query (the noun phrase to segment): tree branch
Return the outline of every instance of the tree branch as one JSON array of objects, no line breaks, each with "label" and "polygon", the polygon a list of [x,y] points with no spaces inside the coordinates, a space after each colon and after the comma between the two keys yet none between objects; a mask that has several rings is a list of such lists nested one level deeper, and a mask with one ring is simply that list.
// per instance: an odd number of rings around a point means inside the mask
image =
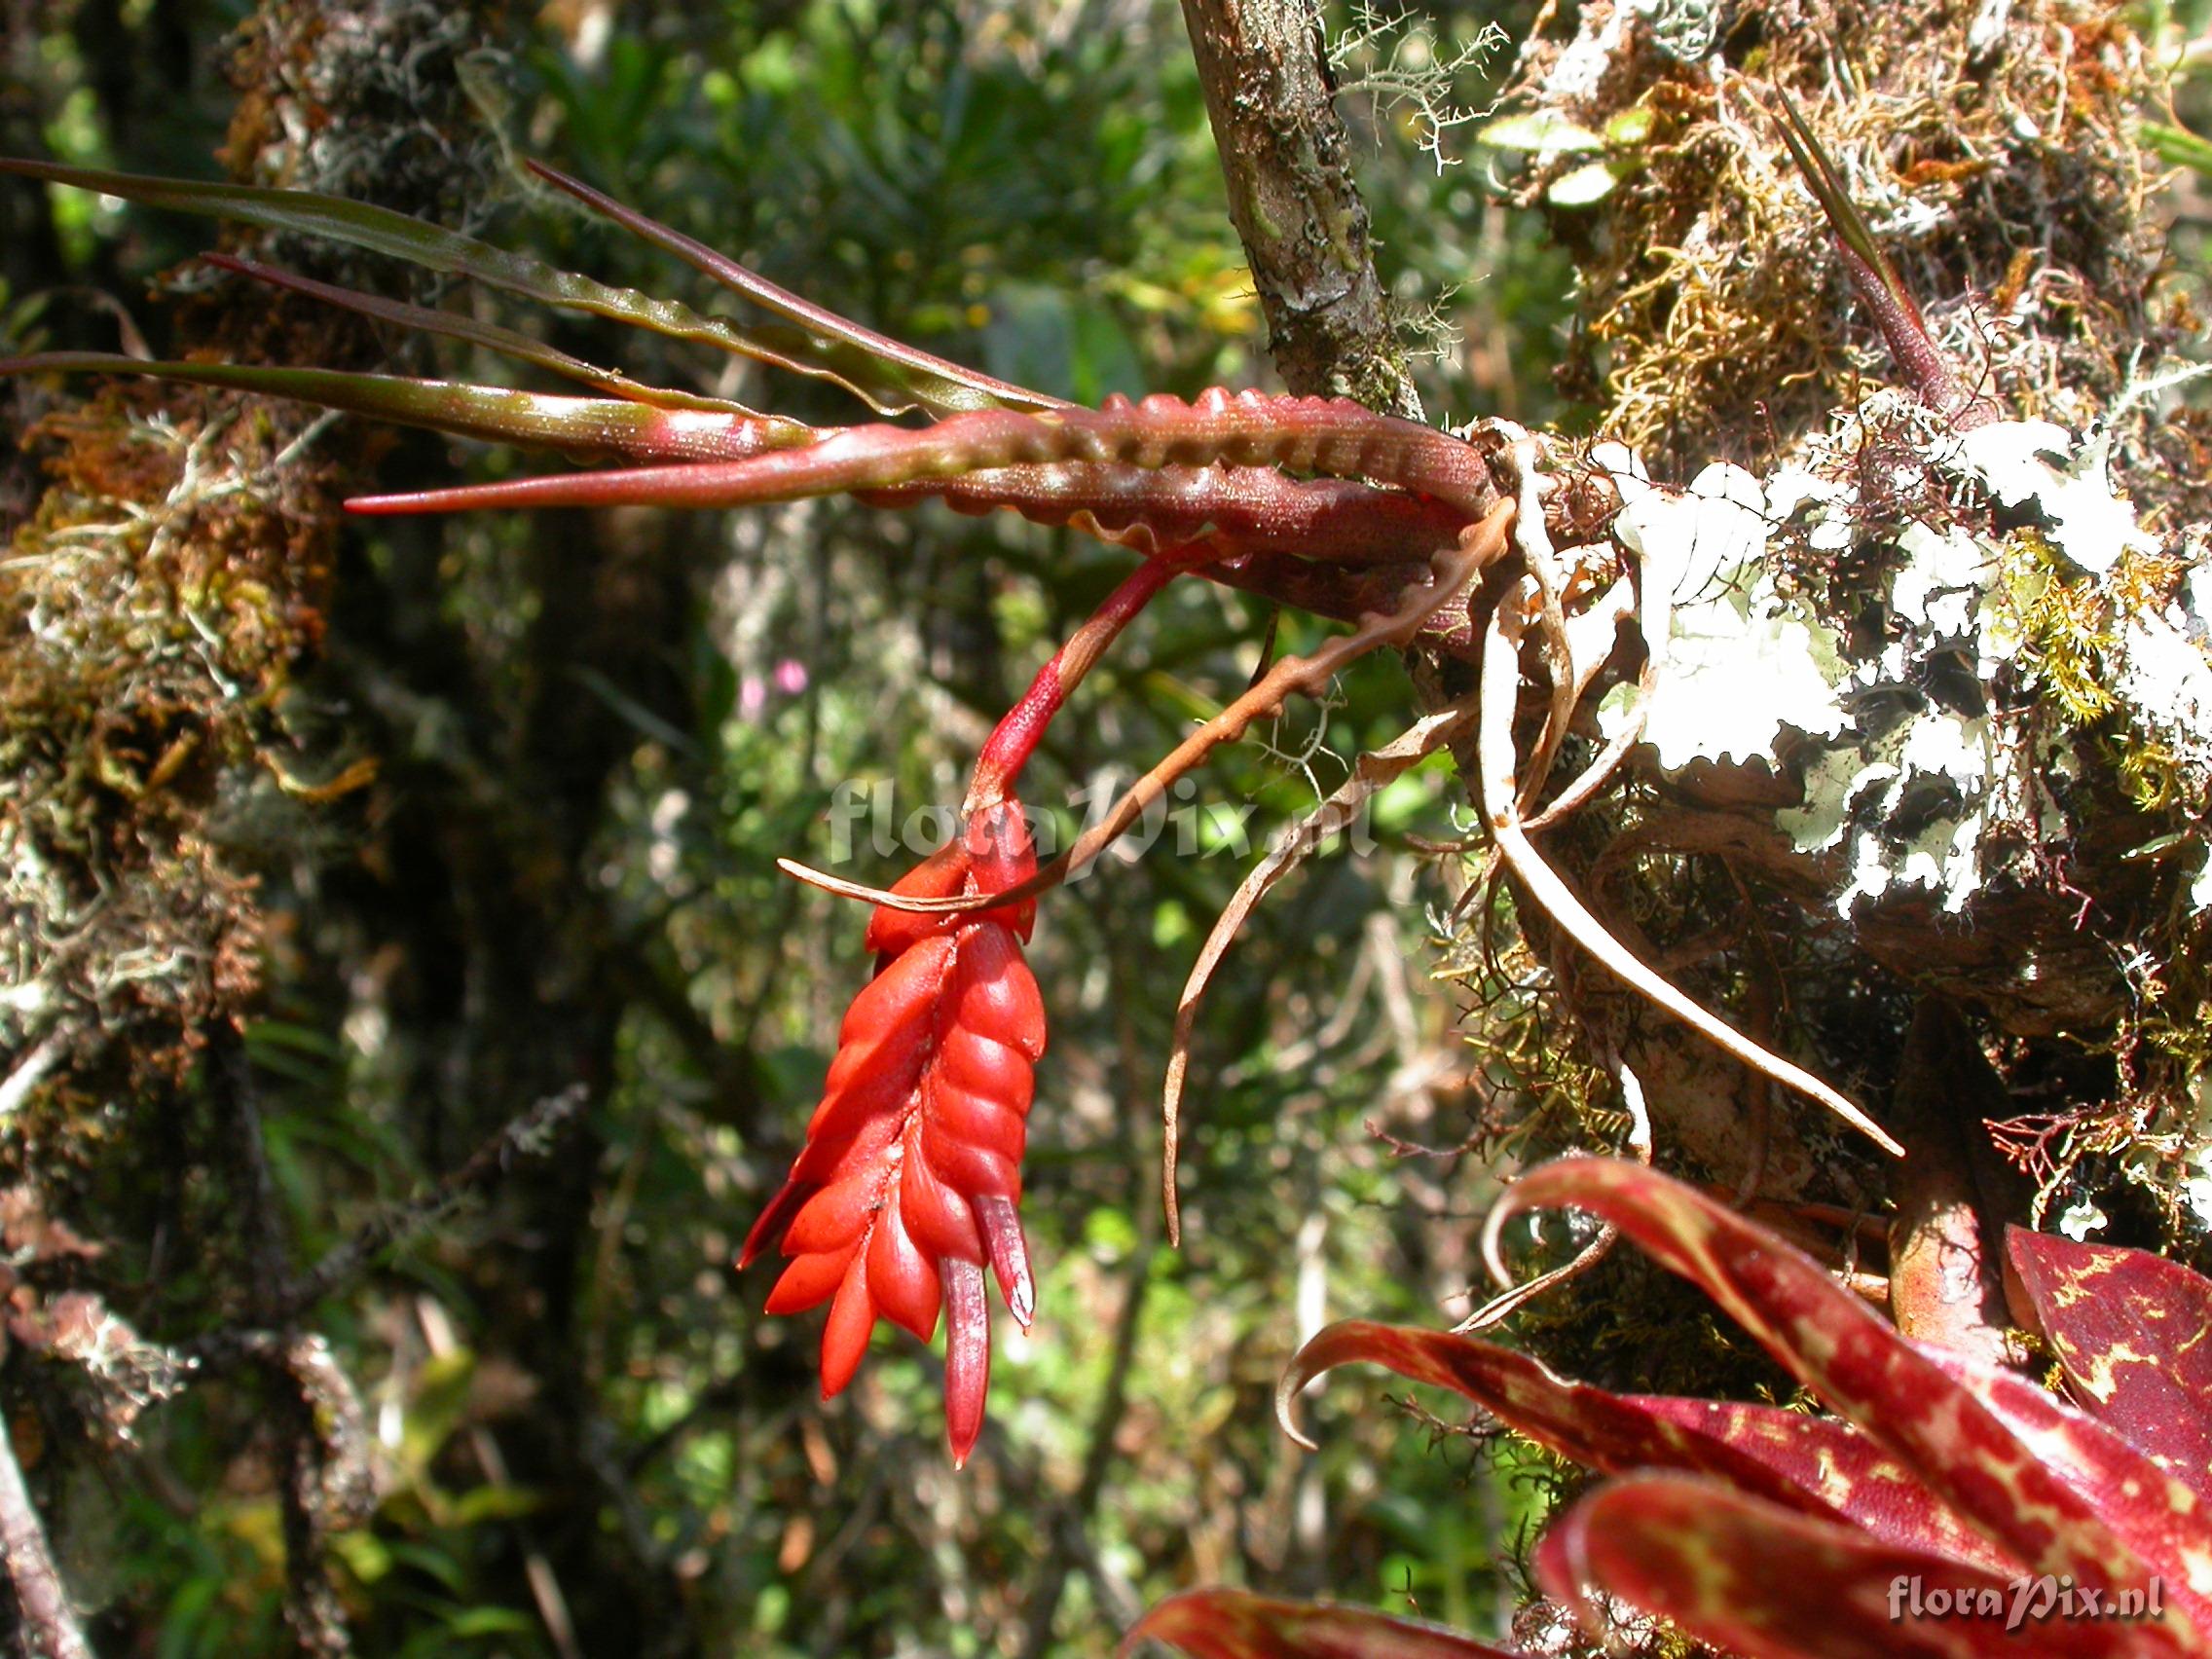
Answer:
[{"label": "tree branch", "polygon": [[1349,169],[1349,137],[1338,114],[1316,0],[1183,0],[1183,9],[1228,189],[1229,211],[1245,250],[1269,326],[1271,353],[1288,387],[1296,393],[1348,395],[1371,408],[1419,420],[1422,412],[1394,336],[1372,254],[1369,214]]}]

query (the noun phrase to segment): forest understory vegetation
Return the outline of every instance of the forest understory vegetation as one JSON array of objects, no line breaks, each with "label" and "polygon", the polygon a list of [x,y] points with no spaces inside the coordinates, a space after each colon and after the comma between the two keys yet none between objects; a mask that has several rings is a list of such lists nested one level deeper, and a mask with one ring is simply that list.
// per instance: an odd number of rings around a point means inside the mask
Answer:
[{"label": "forest understory vegetation", "polygon": [[[2172,1334],[2211,1309],[2212,506],[2201,404],[2204,15],[2092,3],[1604,0],[1474,21],[1233,0],[669,11],[313,4],[61,8],[8,29],[0,93],[0,1594],[26,1652],[1104,1653],[1132,1629],[1195,1655],[1947,1651],[2179,1654],[2210,1641],[2212,1377]],[[1873,1588],[1909,1569],[2171,1591],[2137,1621],[1900,1625]],[[1300,1394],[1351,1360],[1466,1395],[1465,1423],[1350,1378]]]}]

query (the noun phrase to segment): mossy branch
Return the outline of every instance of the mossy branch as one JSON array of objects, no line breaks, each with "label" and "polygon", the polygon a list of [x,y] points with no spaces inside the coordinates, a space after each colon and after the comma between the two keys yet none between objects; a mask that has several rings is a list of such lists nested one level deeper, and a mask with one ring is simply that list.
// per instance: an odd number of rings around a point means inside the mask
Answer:
[{"label": "mossy branch", "polygon": [[1349,137],[1333,101],[1335,91],[1317,7],[1309,0],[1183,0],[1183,9],[1228,189],[1228,208],[1247,256],[1270,330],[1270,351],[1287,386],[1296,393],[1347,395],[1376,410],[1419,420],[1421,407],[1396,344],[1373,258],[1369,214],[1349,168]]}]

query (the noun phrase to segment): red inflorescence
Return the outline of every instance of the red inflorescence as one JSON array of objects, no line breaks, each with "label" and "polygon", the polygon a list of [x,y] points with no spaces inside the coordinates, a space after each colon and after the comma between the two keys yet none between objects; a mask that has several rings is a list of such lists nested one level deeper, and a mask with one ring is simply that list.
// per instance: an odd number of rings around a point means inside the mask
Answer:
[{"label": "red inflorescence", "polygon": [[[878,970],[843,1018],[835,1056],[799,1158],[745,1241],[741,1268],[775,1243],[791,1261],[766,1302],[769,1313],[797,1311],[830,1301],[820,1361],[824,1397],[838,1393],[854,1376],[877,1318],[887,1318],[927,1342],[934,1337],[940,1300],[946,1309],[946,1423],[955,1464],[963,1463],[980,1431],[990,1364],[984,1267],[995,1272],[1009,1309],[1025,1329],[1034,1313],[1035,1290],[1016,1206],[1035,1064],[1047,1044],[1043,1005],[1021,949],[1033,926],[1034,904],[1026,902],[1001,909],[940,916],[876,907],[866,937]],[[908,873],[892,891],[920,898],[1003,892],[1035,872],[1035,857],[1018,803],[1006,798],[974,813],[962,836]]]}]

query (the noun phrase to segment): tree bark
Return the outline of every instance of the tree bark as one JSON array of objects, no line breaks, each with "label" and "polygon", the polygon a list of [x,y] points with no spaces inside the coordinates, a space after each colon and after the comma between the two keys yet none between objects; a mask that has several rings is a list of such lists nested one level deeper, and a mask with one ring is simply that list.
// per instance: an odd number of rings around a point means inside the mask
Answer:
[{"label": "tree bark", "polygon": [[16,1603],[20,1651],[37,1659],[92,1659],[91,1650],[79,1626],[8,1436],[4,1421],[0,1421],[0,1557]]},{"label": "tree bark", "polygon": [[1183,9],[1227,185],[1229,213],[1244,247],[1270,331],[1269,352],[1293,392],[1350,396],[1369,407],[1418,420],[1423,413],[1396,341],[1372,253],[1369,215],[1349,167],[1349,137],[1337,111],[1318,9],[1312,0],[1183,0]]}]

